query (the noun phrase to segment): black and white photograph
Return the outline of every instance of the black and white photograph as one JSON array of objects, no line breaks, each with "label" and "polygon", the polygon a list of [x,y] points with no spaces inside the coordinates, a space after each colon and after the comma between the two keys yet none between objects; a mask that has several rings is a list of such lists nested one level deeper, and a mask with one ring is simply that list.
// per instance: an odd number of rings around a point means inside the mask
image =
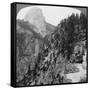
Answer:
[{"label": "black and white photograph", "polygon": [[48,4],[50,5],[40,4],[33,4],[27,3],[29,4],[21,3],[17,3],[16,6],[16,17],[15,34],[16,48],[15,61],[16,65],[14,69],[15,69],[15,80],[16,86],[22,87],[35,86],[40,86],[55,85],[72,84],[87,83],[88,81],[88,33],[88,11],[87,7],[79,6],[72,6],[56,5]]}]

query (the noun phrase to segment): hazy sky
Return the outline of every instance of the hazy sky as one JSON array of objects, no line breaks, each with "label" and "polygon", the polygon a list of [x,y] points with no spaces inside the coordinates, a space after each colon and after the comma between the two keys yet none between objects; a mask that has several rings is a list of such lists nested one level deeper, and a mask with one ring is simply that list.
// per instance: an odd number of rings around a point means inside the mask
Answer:
[{"label": "hazy sky", "polygon": [[[29,13],[27,12],[31,10],[30,9],[34,8],[32,7],[37,7],[41,9],[43,13],[43,17],[44,16],[46,21],[51,24],[57,26],[55,25],[59,24],[62,19],[66,18],[72,14],[73,13],[77,14],[76,13],[80,14],[81,12],[81,11],[73,8],[67,7],[61,7],[47,6],[41,6],[37,5],[39,6],[34,6],[26,7],[20,10],[17,15],[17,19],[24,19],[24,17]],[[36,11],[36,13],[37,13],[37,12]]]}]

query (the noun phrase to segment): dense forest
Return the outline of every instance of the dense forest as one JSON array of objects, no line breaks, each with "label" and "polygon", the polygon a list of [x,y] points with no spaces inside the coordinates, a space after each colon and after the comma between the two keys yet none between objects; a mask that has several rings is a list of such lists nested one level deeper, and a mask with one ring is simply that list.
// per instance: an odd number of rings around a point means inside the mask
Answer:
[{"label": "dense forest", "polygon": [[[54,29],[56,29],[52,32],[43,37],[38,33],[34,31],[35,27],[22,20],[17,20],[17,57],[16,66],[17,64],[16,73],[17,77],[16,81],[18,86],[28,86],[35,85],[60,84],[64,83],[83,82],[87,82],[87,34],[88,24],[87,17],[83,14],[81,12],[80,16],[77,14],[73,14],[67,18],[62,20]],[[82,76],[76,81],[75,82],[71,76],[70,78],[71,73],[73,77],[73,75],[76,73],[77,73]],[[78,65],[82,66],[84,70],[82,72],[85,74],[79,74],[81,69],[78,68]]]}]

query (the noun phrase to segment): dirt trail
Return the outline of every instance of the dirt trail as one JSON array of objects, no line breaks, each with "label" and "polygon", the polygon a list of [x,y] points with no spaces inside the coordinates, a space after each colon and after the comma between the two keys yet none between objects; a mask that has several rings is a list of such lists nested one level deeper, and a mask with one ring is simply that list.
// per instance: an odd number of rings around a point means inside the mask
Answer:
[{"label": "dirt trail", "polygon": [[79,70],[79,72],[72,73],[66,74],[66,78],[69,79],[71,79],[73,83],[74,82],[79,82],[81,79],[86,78],[86,51],[85,54],[83,57],[83,63],[81,64],[75,64],[76,68],[80,69]]}]

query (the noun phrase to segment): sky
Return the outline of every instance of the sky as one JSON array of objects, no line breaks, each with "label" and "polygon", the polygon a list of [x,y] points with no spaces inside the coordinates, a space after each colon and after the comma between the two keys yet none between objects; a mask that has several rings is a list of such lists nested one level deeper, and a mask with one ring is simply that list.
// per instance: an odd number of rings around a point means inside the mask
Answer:
[{"label": "sky", "polygon": [[[37,7],[41,9],[44,17],[45,17],[45,21],[55,26],[57,26],[60,22],[62,19],[66,18],[72,14],[73,13],[75,13],[76,15],[76,13],[80,15],[81,11],[77,9],[68,7],[62,7],[48,6],[38,6],[40,5],[37,6],[33,5],[35,6],[30,6],[23,8],[19,11],[17,15],[17,19],[25,19],[25,17],[31,9]],[[37,12],[36,11],[36,13],[37,13]]]}]

